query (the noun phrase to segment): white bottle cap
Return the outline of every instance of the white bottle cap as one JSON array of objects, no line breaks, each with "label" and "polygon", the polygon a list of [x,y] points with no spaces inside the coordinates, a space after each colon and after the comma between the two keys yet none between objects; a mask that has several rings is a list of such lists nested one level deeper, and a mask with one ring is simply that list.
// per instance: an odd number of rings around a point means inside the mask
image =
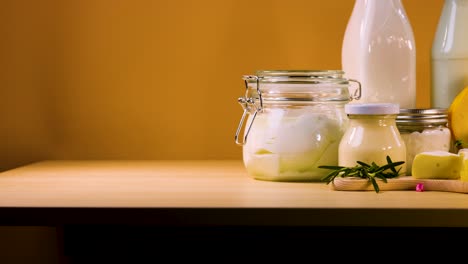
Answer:
[{"label": "white bottle cap", "polygon": [[345,113],[348,114],[374,115],[397,114],[399,114],[400,111],[399,104],[387,103],[349,103],[345,105]]}]

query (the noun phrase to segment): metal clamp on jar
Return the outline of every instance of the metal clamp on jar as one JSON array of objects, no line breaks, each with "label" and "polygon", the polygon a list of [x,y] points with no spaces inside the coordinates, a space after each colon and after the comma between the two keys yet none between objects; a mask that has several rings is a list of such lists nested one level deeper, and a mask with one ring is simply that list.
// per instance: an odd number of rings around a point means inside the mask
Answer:
[{"label": "metal clamp on jar", "polygon": [[[248,172],[254,179],[277,181],[318,181],[327,174],[328,170],[318,169],[319,165],[338,165],[338,145],[349,121],[344,111],[344,105],[350,101],[359,99],[361,95],[361,86],[358,81],[342,78],[344,72],[336,70],[320,70],[318,71],[258,71],[256,75],[248,75],[244,77],[246,91],[245,96],[238,99],[244,111],[235,135],[236,144],[243,146],[243,161]],[[355,82],[358,86],[350,96],[350,82]]]}]

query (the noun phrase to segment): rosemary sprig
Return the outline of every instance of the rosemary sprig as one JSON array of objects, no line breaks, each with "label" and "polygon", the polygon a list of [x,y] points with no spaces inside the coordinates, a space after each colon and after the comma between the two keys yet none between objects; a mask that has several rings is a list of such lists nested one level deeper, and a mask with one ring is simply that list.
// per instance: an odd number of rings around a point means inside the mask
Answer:
[{"label": "rosemary sprig", "polygon": [[376,180],[376,178],[381,180],[386,183],[388,178],[394,178],[399,176],[400,174],[401,167],[395,168],[406,162],[403,161],[393,162],[389,156],[386,156],[387,164],[380,166],[373,162],[370,165],[361,161],[356,161],[357,165],[353,167],[335,166],[330,166],[324,165],[317,167],[320,168],[332,170],[329,174],[322,178],[321,180],[326,182],[328,184],[334,181],[335,177],[357,177],[361,178],[366,179],[372,184],[376,193],[379,193],[380,189]]}]

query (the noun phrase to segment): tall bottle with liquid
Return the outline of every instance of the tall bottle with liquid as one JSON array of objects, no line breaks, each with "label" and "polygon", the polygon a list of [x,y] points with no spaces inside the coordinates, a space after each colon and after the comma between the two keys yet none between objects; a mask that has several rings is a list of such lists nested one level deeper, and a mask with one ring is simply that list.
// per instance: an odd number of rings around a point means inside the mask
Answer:
[{"label": "tall bottle with liquid", "polygon": [[431,104],[433,108],[448,108],[456,96],[464,87],[468,86],[468,0],[445,0],[439,20],[432,47],[431,66],[431,74],[432,78],[431,87]]},{"label": "tall bottle with liquid", "polygon": [[399,104],[400,108],[416,108],[416,47],[412,28],[401,0],[356,0],[353,9],[352,13],[347,25],[342,46],[342,68],[347,78],[359,80],[362,85],[362,94],[360,102],[371,103],[394,103]]}]

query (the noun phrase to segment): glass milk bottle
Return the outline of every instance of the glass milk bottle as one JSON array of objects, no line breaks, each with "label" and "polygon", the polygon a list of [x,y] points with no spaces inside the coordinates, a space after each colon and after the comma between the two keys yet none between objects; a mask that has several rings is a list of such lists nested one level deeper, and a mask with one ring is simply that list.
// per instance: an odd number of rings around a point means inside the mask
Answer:
[{"label": "glass milk bottle", "polygon": [[432,68],[431,105],[435,108],[449,108],[453,100],[460,91],[468,84],[468,0],[445,0],[434,39],[432,49]]},{"label": "glass milk bottle", "polygon": [[363,87],[360,103],[397,103],[403,108],[415,108],[416,104],[416,49],[413,31],[403,6],[400,0],[356,0],[354,7],[345,32],[342,48],[342,67],[346,77],[360,81]]}]

